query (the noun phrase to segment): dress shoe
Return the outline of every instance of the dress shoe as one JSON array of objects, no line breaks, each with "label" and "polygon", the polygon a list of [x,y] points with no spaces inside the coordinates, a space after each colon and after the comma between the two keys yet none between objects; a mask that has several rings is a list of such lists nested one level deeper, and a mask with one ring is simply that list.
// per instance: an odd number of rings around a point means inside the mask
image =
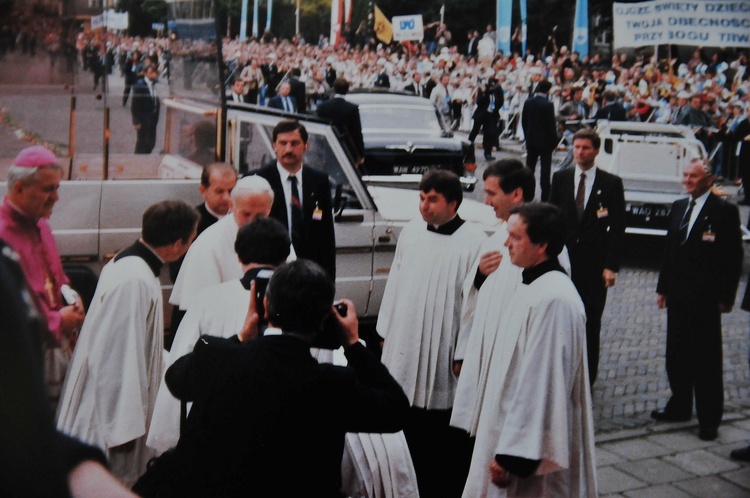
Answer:
[{"label": "dress shoe", "polygon": [[700,428],[699,433],[699,439],[706,441],[712,441],[718,438],[718,430],[715,428]]},{"label": "dress shoe", "polygon": [[730,456],[731,459],[736,460],[750,462],[750,446],[744,448],[738,449],[731,451]]},{"label": "dress shoe", "polygon": [[683,416],[678,416],[673,414],[669,412],[664,408],[660,409],[651,411],[651,418],[658,421],[671,422],[685,422],[690,420],[691,415]]},{"label": "dress shoe", "polygon": [[493,155],[485,154],[484,156],[485,160],[490,161],[494,160],[495,159]]}]

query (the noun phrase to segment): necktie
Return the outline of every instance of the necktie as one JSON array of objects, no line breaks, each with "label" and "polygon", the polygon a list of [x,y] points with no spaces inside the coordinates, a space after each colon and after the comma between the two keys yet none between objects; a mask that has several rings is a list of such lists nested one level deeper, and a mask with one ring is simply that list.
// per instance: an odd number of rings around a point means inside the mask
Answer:
[{"label": "necktie", "polygon": [[291,183],[291,223],[292,221],[291,231],[292,235],[300,234],[302,222],[302,210],[298,187],[298,181],[296,175],[290,175],[289,179]]},{"label": "necktie", "polygon": [[577,213],[579,220],[582,218],[585,207],[585,181],[586,177],[585,173],[581,173],[578,186],[575,200]]},{"label": "necktie", "polygon": [[691,200],[683,218],[680,225],[679,230],[680,242],[684,244],[686,241],[689,233],[688,229],[693,209],[695,205],[695,200]]}]

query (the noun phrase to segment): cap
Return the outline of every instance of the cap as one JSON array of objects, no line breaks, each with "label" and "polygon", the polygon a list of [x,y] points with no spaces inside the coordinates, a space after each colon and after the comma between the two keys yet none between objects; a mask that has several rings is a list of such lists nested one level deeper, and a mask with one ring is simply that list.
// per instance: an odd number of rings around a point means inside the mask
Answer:
[{"label": "cap", "polygon": [[17,156],[12,164],[13,166],[32,168],[37,167],[54,165],[58,164],[58,159],[51,151],[44,147],[39,145],[24,148]]}]

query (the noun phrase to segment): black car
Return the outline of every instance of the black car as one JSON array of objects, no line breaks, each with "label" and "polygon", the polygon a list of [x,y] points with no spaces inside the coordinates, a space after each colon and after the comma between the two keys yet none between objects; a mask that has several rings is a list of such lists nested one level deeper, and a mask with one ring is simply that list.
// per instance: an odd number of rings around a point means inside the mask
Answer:
[{"label": "black car", "polygon": [[[365,150],[362,172],[367,175],[421,174],[431,169],[446,169],[452,171],[461,177],[473,176],[476,166],[473,147],[468,141],[455,137],[431,102],[424,98],[408,94],[368,92],[354,92],[346,95],[347,100],[359,106]],[[464,183],[468,190],[473,190],[473,181]]]}]

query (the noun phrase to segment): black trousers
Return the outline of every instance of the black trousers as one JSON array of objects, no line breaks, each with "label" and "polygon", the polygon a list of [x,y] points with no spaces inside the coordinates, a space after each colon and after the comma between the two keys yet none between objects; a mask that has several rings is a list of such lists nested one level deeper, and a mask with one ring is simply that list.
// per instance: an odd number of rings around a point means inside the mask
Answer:
[{"label": "black trousers", "polygon": [[549,197],[552,154],[554,149],[548,148],[543,148],[531,147],[527,145],[527,155],[526,164],[534,173],[538,159],[541,162],[540,177],[541,201],[546,202]]},{"label": "black trousers", "polygon": [[583,302],[586,314],[586,338],[589,381],[591,387],[597,378],[600,349],[601,319],[606,302],[607,290],[600,272],[597,276],[589,271],[583,277],[577,274],[576,268],[572,267],[572,280]]},{"label": "black trousers", "polygon": [[137,131],[137,139],[135,149],[135,154],[150,154],[154,149],[156,141],[156,131],[157,123],[149,121],[142,121],[141,126]]},{"label": "black trousers", "polygon": [[701,428],[717,428],[722,420],[724,399],[722,358],[721,317],[716,303],[708,302],[700,302],[678,303],[668,302],[668,311],[666,361],[666,368],[672,395],[666,407],[667,411],[677,416],[692,416],[693,398],[694,393],[697,416]]},{"label": "black trousers", "polygon": [[480,118],[473,119],[473,126],[469,136],[469,141],[473,143],[481,129],[483,129],[483,148],[485,155],[491,155],[494,147],[499,147],[499,127],[498,125],[499,119],[491,113],[487,112]]},{"label": "black trousers", "polygon": [[447,498],[460,497],[468,475],[473,447],[473,441],[465,431],[449,426],[451,410],[429,410],[412,407],[407,425],[404,430],[405,435],[417,476],[420,498]]}]

